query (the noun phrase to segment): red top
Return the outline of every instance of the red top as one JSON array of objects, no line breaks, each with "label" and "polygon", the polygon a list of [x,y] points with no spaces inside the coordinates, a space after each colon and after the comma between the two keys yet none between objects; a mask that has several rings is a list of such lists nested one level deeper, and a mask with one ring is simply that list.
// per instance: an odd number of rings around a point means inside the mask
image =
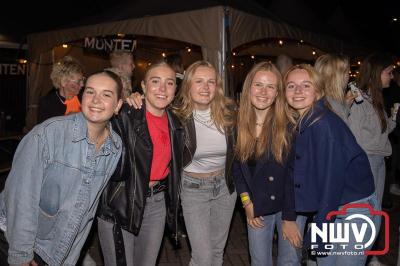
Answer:
[{"label": "red top", "polygon": [[159,181],[165,179],[170,172],[169,165],[171,158],[171,148],[169,132],[168,125],[168,119],[166,113],[161,117],[155,116],[146,110],[146,117],[148,125],[149,132],[153,146],[153,154],[151,166],[150,181]]}]

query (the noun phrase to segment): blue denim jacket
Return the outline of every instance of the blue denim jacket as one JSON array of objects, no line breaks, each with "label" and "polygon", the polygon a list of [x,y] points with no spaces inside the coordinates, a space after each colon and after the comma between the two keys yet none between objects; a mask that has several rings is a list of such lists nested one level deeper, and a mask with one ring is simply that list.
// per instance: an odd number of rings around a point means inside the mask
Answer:
[{"label": "blue denim jacket", "polygon": [[110,135],[100,149],[96,152],[95,145],[90,143],[87,136],[87,123],[82,113],[52,118],[35,127],[20,143],[15,154],[11,171],[8,177],[4,191],[0,195],[0,220],[3,224],[9,245],[9,263],[13,265],[21,264],[31,260],[35,251],[48,265],[75,265],[87,236],[93,221],[101,193],[114,170],[121,155],[121,138],[110,128]]}]

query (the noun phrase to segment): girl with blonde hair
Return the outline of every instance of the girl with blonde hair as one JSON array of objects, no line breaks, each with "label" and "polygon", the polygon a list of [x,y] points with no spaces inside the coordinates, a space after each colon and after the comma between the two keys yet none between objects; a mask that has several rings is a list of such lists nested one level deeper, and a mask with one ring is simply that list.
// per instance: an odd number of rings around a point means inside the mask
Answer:
[{"label": "girl with blonde hair", "polygon": [[215,68],[208,61],[199,61],[192,64],[186,71],[174,109],[176,114],[180,117],[186,132],[186,138],[183,156],[183,168],[181,197],[183,213],[186,227],[192,250],[190,265],[223,265],[223,253],[228,235],[231,220],[236,200],[236,195],[231,170],[233,161],[234,147],[235,106],[233,101],[224,96],[222,81]]}]

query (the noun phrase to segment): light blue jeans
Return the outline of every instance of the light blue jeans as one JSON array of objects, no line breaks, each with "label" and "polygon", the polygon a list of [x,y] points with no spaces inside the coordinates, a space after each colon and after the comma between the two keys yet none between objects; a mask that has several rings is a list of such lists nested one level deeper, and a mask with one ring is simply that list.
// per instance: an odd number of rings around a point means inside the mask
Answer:
[{"label": "light blue jeans", "polygon": [[197,266],[221,266],[223,262],[223,254],[227,239],[237,195],[236,192],[229,194],[224,175],[204,179],[190,177],[183,173],[182,180],[182,189],[181,198],[183,214],[188,235],[192,251],[190,265]]},{"label": "light blue jeans", "polygon": [[[285,266],[300,265],[302,250],[293,247],[288,240],[284,240],[282,236],[282,221],[281,212],[275,214],[263,216],[264,220],[264,227],[255,229],[248,225],[247,224],[248,233],[249,247],[251,258],[251,266],[269,266],[273,265],[272,255],[273,237],[276,225],[278,233],[278,266]],[[296,221],[302,236],[307,217],[305,216],[298,215]]]},{"label": "light blue jeans", "polygon": [[[350,265],[348,266],[364,266],[368,257],[363,254],[353,255],[348,255],[337,253],[337,255],[329,255],[325,257],[317,257],[317,262],[318,266],[322,265],[323,266]],[[370,218],[375,226],[376,230],[375,240],[379,233],[380,226],[381,222],[381,216],[371,215],[369,210],[367,209],[352,208],[347,210],[346,214],[342,215],[338,215],[335,221],[335,224],[339,223],[343,223],[350,222],[345,220],[348,216],[355,214],[362,214]],[[344,249],[339,245],[335,245],[335,249],[329,250],[332,251],[338,252],[347,251],[357,253],[361,250],[355,249],[354,246],[357,243],[352,233],[350,233],[350,240],[347,247]],[[375,192],[372,195],[363,199],[351,203],[367,203],[371,205],[375,210],[380,210],[380,203],[379,205]],[[360,231],[362,223],[366,223],[365,219],[355,218],[351,220],[352,223],[356,223]],[[364,239],[369,239],[372,233],[368,225]],[[366,249],[370,250],[373,245],[373,243]]]},{"label": "light blue jeans", "polygon": [[380,155],[377,155],[367,154],[371,169],[374,179],[376,193],[378,201],[381,207],[384,190],[386,173],[384,156]]},{"label": "light blue jeans", "polygon": [[[148,197],[147,196],[142,223],[138,236],[135,235],[123,229],[122,230],[125,252],[127,266],[132,266],[136,265],[145,266],[155,266],[162,240],[165,226],[166,217],[165,192],[161,192]],[[114,224],[98,218],[98,230],[99,238],[104,259],[104,266],[116,266],[116,254],[113,233],[113,228]]]}]

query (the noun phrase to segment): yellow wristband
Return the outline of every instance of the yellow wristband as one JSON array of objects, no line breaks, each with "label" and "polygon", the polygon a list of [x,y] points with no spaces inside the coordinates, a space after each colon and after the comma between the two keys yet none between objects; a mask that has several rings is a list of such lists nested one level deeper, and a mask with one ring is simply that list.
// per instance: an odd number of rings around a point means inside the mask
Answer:
[{"label": "yellow wristband", "polygon": [[241,197],[241,202],[244,203],[245,203],[245,202],[250,200],[250,197],[248,195],[244,195],[242,196]]}]

